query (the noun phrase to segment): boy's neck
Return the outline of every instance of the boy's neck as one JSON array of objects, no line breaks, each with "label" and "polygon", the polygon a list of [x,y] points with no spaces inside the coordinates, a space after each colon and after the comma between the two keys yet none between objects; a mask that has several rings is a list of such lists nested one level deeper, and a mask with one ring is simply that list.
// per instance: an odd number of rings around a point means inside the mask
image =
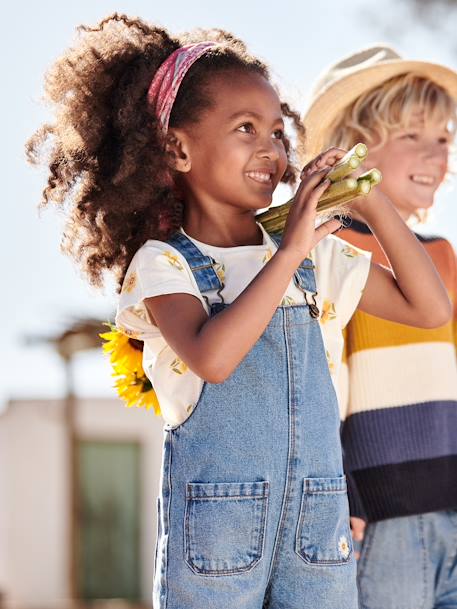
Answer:
[{"label": "boy's neck", "polygon": [[[404,221],[406,223],[410,220],[411,216],[407,212],[403,211],[397,207],[395,205],[395,208],[397,212]],[[365,221],[362,216],[355,211],[351,211],[350,213],[350,217],[359,222],[364,223],[365,223]]]}]

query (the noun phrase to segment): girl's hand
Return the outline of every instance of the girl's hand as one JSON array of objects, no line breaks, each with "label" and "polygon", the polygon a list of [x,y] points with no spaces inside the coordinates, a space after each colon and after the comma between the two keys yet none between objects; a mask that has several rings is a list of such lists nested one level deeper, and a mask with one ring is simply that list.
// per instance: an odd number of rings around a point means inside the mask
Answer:
[{"label": "girl's hand", "polygon": [[329,169],[332,167],[343,158],[347,151],[336,147],[332,147],[326,151],[324,151],[303,167],[300,178],[302,179],[322,169]]},{"label": "girl's hand", "polygon": [[301,175],[301,183],[296,194],[287,219],[283,234],[280,250],[288,253],[296,258],[298,263],[308,256],[310,251],[314,248],[321,239],[340,228],[341,224],[338,220],[332,219],[315,228],[316,210],[318,201],[328,187],[330,183],[326,176],[332,166],[344,156],[345,151],[338,148],[331,148],[314,159],[303,168]]}]

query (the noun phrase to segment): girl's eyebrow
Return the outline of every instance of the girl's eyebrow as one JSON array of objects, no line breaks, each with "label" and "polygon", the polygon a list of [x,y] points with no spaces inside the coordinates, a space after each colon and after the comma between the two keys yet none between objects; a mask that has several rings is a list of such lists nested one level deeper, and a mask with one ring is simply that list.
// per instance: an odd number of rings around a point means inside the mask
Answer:
[{"label": "girl's eyebrow", "polygon": [[[245,110],[241,110],[229,116],[229,121],[234,120],[243,116],[245,117],[247,116],[252,117],[258,120],[261,120],[265,118],[257,112]],[[284,124],[283,118],[279,116],[273,121],[279,123]]]}]

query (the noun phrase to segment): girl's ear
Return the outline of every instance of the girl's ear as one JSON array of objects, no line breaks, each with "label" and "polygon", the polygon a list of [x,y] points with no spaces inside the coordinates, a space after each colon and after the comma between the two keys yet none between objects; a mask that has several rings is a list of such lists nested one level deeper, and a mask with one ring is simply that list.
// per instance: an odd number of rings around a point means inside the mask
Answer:
[{"label": "girl's ear", "polygon": [[182,130],[176,129],[170,129],[167,135],[165,149],[169,166],[173,169],[180,172],[185,173],[189,172],[191,168],[190,150],[189,150],[187,134]]}]

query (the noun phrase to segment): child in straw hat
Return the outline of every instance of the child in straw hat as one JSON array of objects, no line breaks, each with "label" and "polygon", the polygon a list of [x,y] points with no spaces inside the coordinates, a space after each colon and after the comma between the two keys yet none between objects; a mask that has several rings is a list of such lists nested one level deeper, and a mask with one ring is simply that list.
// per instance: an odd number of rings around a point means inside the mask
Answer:
[{"label": "child in straw hat", "polygon": [[[361,607],[389,609],[399,607],[424,608],[457,606],[457,367],[456,363],[457,269],[455,254],[449,242],[442,238],[416,235],[433,260],[454,303],[454,320],[437,329],[420,329],[379,319],[358,310],[346,329],[346,378],[342,379],[340,396],[344,415],[342,438],[347,472],[351,482],[351,521],[354,540],[363,541],[358,567]],[[404,60],[390,48],[378,46],[355,54],[333,66],[317,84],[312,102],[304,118],[308,133],[309,152],[333,145],[349,148],[359,141],[367,142],[370,152],[366,166],[379,168],[383,174],[382,187],[406,222],[419,217],[433,205],[435,193],[447,174],[449,150],[454,136],[457,99],[457,73],[445,67],[425,62]],[[354,213],[351,225],[340,233],[341,237],[356,246],[372,252],[375,262],[388,264],[383,252],[368,226]],[[423,285],[424,299],[428,297],[427,285]]]}]

